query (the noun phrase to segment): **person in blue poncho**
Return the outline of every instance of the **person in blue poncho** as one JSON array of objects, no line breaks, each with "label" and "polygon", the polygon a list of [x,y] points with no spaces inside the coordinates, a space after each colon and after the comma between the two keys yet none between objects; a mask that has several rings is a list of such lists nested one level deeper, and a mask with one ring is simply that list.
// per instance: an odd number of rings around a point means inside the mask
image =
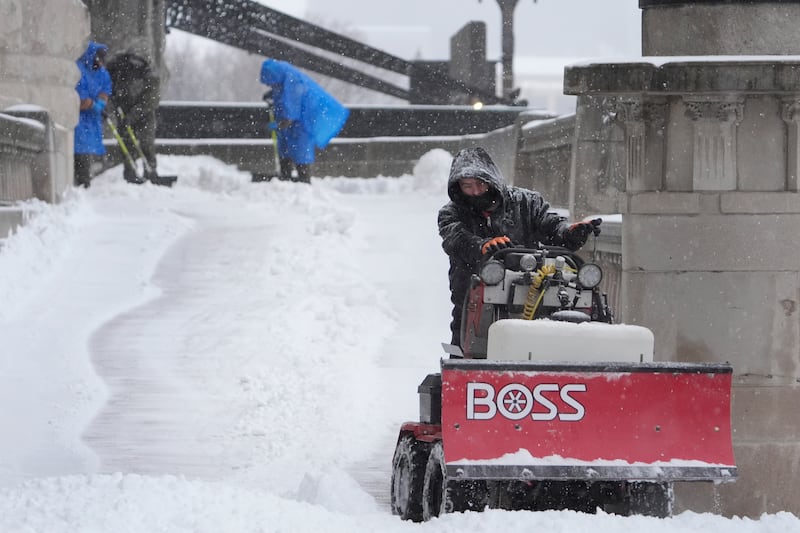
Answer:
[{"label": "person in blue poncho", "polygon": [[104,65],[105,56],[108,48],[105,44],[90,41],[86,50],[76,62],[81,76],[76,88],[80,101],[79,121],[74,132],[74,181],[76,186],[89,187],[91,179],[90,170],[92,159],[96,156],[105,154],[105,149],[103,145],[103,115],[105,107],[112,90],[111,78]]},{"label": "person in blue poncho", "polygon": [[278,151],[282,179],[292,179],[292,165],[297,169],[297,181],[310,183],[310,166],[315,160],[315,150],[325,148],[333,137],[341,131],[349,115],[349,110],[342,105],[320,87],[315,81],[295,67],[283,61],[268,59],[262,63],[260,81],[270,87],[275,116],[274,121],[268,125],[268,129],[277,132]]}]

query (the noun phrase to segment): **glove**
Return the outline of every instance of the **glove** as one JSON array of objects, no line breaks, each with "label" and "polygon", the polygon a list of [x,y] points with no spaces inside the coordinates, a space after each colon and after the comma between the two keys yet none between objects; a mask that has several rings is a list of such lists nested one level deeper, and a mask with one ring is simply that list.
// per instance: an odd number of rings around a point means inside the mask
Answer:
[{"label": "glove", "polygon": [[267,126],[267,131],[275,131],[285,129],[289,127],[293,122],[289,120],[285,119],[279,122],[273,121],[269,122]]},{"label": "glove", "polygon": [[506,236],[494,237],[496,238],[489,239],[483,243],[481,247],[481,251],[483,255],[493,254],[502,249],[508,248],[513,246],[510,239]]},{"label": "glove", "polygon": [[106,101],[103,100],[99,98],[95,100],[94,101],[91,108],[91,109],[95,112],[101,115],[103,115],[104,110],[106,106]]},{"label": "glove", "polygon": [[565,244],[571,249],[576,250],[583,246],[591,233],[592,233],[596,236],[600,234],[600,224],[602,223],[602,219],[598,218],[587,222],[578,222],[569,226],[564,236]]}]

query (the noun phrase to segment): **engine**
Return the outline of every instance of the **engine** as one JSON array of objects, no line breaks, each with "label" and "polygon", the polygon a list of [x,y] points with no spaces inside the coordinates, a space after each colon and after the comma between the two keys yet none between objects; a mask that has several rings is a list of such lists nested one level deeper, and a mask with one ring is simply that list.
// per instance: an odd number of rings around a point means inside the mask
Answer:
[{"label": "engine", "polygon": [[470,287],[462,312],[461,348],[465,358],[485,358],[487,354],[489,328],[495,322],[506,319],[533,320],[548,318],[552,320],[577,323],[592,321],[611,324],[613,320],[613,314],[608,305],[606,294],[600,292],[599,286],[603,276],[602,270],[598,264],[583,261],[579,255],[565,248],[544,246],[537,248],[511,248],[500,250],[484,261],[478,274],[472,277]]}]

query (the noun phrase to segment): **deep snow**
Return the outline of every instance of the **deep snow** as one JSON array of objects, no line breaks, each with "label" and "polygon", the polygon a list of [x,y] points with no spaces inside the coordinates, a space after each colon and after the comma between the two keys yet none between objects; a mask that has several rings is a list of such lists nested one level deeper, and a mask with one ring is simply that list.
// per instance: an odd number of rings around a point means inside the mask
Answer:
[{"label": "deep snow", "polygon": [[800,519],[786,512],[753,520],[687,512],[669,519],[553,512],[490,512],[446,516],[425,524],[404,523],[388,511],[389,466],[399,423],[417,417],[416,387],[424,375],[438,369],[440,342],[448,338],[447,262],[436,232],[436,212],[444,202],[449,154],[436,150],[424,156],[411,176],[372,179],[314,178],[312,186],[281,182],[251,183],[249,175],[205,156],[162,158],[160,171],[181,176],[174,188],[126,185],[117,167],[96,178],[91,189],[70,191],[61,205],[27,204],[33,220],[4,241],[0,254],[0,402],[0,532],[156,532],[547,531],[751,533],[800,531]]}]

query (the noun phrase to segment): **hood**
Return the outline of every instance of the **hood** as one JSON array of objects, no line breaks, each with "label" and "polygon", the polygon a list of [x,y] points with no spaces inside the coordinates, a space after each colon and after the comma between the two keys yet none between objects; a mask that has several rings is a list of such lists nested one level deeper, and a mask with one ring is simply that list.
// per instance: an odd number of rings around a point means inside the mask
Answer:
[{"label": "hood", "polygon": [[134,37],[127,41],[124,46],[120,48],[119,53],[137,56],[142,58],[149,63],[153,63],[154,54],[153,47],[145,37]]},{"label": "hood", "polygon": [[506,198],[507,186],[500,170],[485,150],[480,147],[460,150],[455,156],[452,162],[448,182],[448,195],[453,202],[459,205],[466,205],[465,198],[459,187],[458,181],[463,178],[477,178],[487,183],[493,189],[499,193],[501,198]]},{"label": "hood", "polygon": [[146,62],[150,68],[154,63],[154,56],[152,48],[144,37],[136,37],[129,40],[122,47],[116,48],[110,54],[109,64],[122,58],[135,58],[139,61]]},{"label": "hood", "polygon": [[86,50],[76,62],[81,68],[91,69],[94,61],[95,56],[98,50],[108,50],[108,46],[94,41],[90,41]]},{"label": "hood", "polygon": [[262,83],[269,85],[275,85],[283,83],[289,70],[295,68],[280,60],[268,59],[263,62],[262,66],[260,79]]},{"label": "hood", "polygon": [[115,82],[115,84],[133,79],[143,79],[153,77],[154,75],[150,62],[144,56],[131,52],[125,52],[114,55],[108,62],[106,66]]}]

